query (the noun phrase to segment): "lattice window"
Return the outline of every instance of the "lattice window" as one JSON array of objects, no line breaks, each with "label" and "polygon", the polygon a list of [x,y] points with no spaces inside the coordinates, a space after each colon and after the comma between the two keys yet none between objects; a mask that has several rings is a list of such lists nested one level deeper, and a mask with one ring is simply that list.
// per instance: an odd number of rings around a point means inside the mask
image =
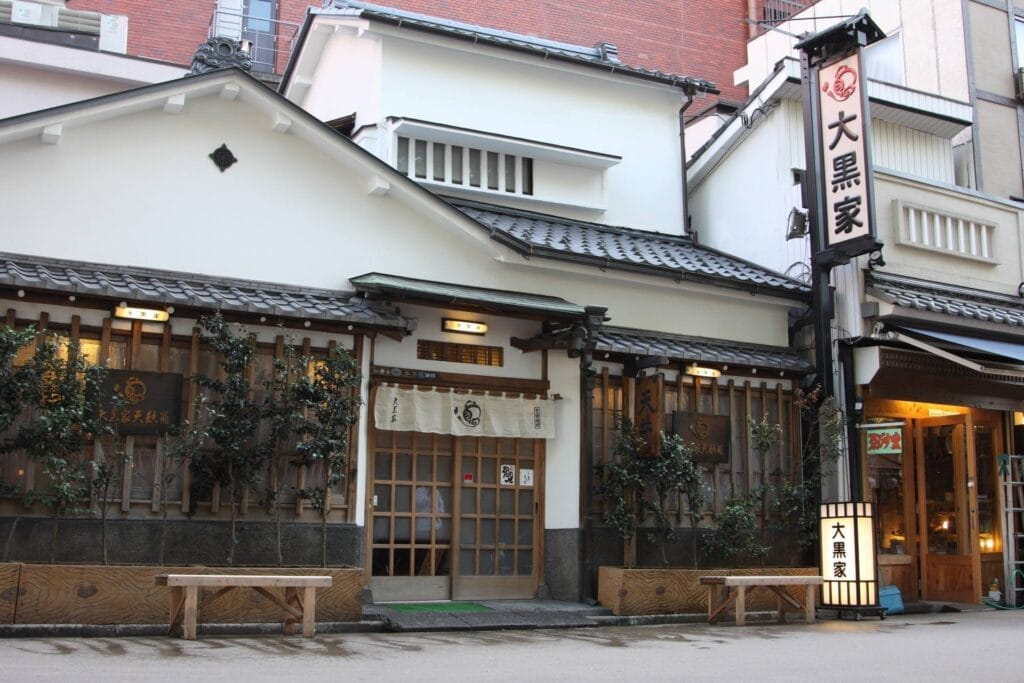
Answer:
[{"label": "lattice window", "polygon": [[899,242],[904,245],[935,251],[958,257],[995,263],[993,239],[994,241],[995,225],[980,220],[948,213],[901,202],[897,202],[899,226]]},{"label": "lattice window", "polygon": [[503,348],[497,347],[424,340],[419,340],[417,344],[417,358],[421,360],[429,360],[499,367],[503,367]]},{"label": "lattice window", "polygon": [[396,169],[407,176],[456,187],[467,187],[479,190],[529,196],[533,194],[533,158],[407,137],[399,136],[397,140]]}]

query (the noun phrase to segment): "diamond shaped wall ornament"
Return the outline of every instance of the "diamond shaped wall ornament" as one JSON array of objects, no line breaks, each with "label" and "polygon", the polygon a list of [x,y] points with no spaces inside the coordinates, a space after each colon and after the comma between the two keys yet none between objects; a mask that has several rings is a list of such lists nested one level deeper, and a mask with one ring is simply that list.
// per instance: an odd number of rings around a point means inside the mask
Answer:
[{"label": "diamond shaped wall ornament", "polygon": [[222,173],[228,168],[238,161],[238,160],[228,148],[225,143],[213,151],[209,156]]}]

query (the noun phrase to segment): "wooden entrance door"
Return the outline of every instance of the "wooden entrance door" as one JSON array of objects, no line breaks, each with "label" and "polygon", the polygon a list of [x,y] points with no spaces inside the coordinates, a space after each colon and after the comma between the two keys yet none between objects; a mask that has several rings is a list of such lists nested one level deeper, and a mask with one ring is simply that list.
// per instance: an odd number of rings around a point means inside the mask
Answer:
[{"label": "wooden entrance door", "polygon": [[968,602],[977,602],[980,594],[980,557],[977,542],[977,504],[975,487],[967,485],[975,478],[975,464],[972,421],[970,414],[916,420],[915,428],[915,446],[917,481],[918,536],[922,598],[926,600]]},{"label": "wooden entrance door", "polygon": [[377,430],[374,435],[370,519],[370,584],[376,601],[509,598],[529,598],[535,596],[539,574],[539,520],[543,441],[505,438],[469,437]]}]

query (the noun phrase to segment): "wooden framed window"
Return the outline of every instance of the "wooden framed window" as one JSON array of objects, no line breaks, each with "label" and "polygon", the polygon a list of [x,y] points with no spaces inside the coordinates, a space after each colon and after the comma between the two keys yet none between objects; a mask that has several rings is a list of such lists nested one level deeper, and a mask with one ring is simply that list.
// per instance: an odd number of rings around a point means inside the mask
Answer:
[{"label": "wooden framed window", "polygon": [[498,367],[503,367],[503,349],[499,347],[465,344],[426,340],[418,340],[417,345],[417,358],[421,360],[428,360]]}]

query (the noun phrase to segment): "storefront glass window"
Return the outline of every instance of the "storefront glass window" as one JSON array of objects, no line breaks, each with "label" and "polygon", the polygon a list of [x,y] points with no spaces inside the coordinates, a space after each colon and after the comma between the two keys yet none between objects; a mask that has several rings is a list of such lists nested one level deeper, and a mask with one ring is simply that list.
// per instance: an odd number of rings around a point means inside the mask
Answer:
[{"label": "storefront glass window", "polygon": [[905,450],[909,448],[904,439],[904,429],[900,421],[887,419],[883,423],[891,426],[867,429],[865,433],[865,451],[867,455],[869,495],[876,508],[877,537],[879,544],[879,552],[885,554],[907,554],[904,506],[903,465]]}]

